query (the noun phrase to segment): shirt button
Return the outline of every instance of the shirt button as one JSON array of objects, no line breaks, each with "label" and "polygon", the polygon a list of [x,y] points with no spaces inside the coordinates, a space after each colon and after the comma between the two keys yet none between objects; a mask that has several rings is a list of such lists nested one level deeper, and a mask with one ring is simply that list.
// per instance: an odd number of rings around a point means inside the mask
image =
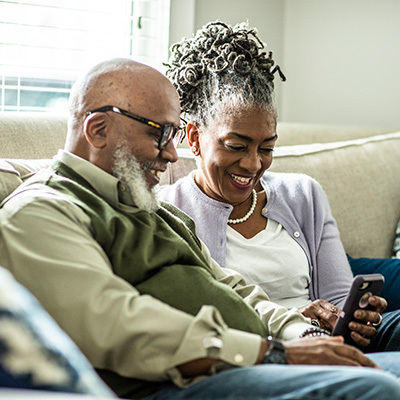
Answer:
[{"label": "shirt button", "polygon": [[244,359],[243,355],[239,353],[234,356],[234,361],[236,364],[240,364],[243,363]]},{"label": "shirt button", "polygon": [[293,235],[295,235],[293,236],[297,238],[300,237],[300,233],[297,231],[295,231]]},{"label": "shirt button", "polygon": [[262,214],[266,214],[268,210],[267,206],[266,208],[265,206],[262,210]]},{"label": "shirt button", "polygon": [[120,184],[119,187],[119,188],[123,193],[126,189],[126,186],[124,184]]}]

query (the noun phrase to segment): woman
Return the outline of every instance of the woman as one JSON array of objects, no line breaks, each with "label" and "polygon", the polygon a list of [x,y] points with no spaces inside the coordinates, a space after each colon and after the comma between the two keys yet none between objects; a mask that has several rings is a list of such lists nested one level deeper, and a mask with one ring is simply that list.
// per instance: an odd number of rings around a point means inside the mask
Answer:
[{"label": "woman", "polygon": [[[273,149],[276,141],[276,112],[274,104],[274,74],[278,73],[284,81],[283,75],[272,59],[272,53],[265,53],[256,32],[245,25],[239,25],[233,28],[221,22],[207,24],[192,39],[186,39],[172,47],[172,54],[167,75],[178,89],[182,109],[190,121],[187,126],[187,138],[192,151],[197,158],[198,169],[172,186],[160,188],[160,198],[175,204],[195,220],[198,235],[208,246],[214,259],[222,266],[237,270],[250,282],[261,285],[272,300],[287,307],[299,307],[305,316],[309,317],[326,329],[332,329],[351,283],[352,275],[325,193],[316,181],[304,175],[264,172],[271,166]],[[398,328],[399,314],[385,313],[384,323],[376,336],[377,328],[382,319],[380,314],[386,306],[386,301],[379,297],[371,297],[374,311],[359,310],[359,319],[364,319],[368,324],[352,322],[352,337],[361,346],[369,346],[368,350],[397,350],[400,343]]]}]

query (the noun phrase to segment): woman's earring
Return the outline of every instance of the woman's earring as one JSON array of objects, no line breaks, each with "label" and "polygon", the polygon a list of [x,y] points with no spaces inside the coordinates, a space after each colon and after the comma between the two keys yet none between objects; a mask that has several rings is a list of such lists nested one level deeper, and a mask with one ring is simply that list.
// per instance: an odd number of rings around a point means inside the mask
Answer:
[{"label": "woman's earring", "polygon": [[191,150],[196,156],[197,151],[197,147],[196,146],[192,146],[191,149]]}]

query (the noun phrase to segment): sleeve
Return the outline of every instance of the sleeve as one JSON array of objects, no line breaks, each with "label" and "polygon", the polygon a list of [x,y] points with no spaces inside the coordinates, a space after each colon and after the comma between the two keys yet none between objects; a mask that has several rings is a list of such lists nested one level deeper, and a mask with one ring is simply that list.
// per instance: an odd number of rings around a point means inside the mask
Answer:
[{"label": "sleeve", "polygon": [[210,306],[204,306],[195,317],[171,307],[147,295],[142,295],[132,286],[114,274],[106,254],[90,234],[90,218],[78,207],[68,202],[49,197],[27,202],[22,198],[17,201],[13,197],[0,211],[0,262],[13,273],[17,280],[30,290],[84,353],[94,367],[112,370],[123,376],[152,381],[172,380],[179,386],[190,384],[193,380],[183,379],[175,367],[185,362],[209,356],[208,339],[217,338],[221,344],[214,357],[231,364],[244,366],[255,364],[261,341],[260,336],[231,329],[226,326],[217,310]]},{"label": "sleeve", "polygon": [[298,338],[306,329],[310,328],[309,319],[306,318],[295,308],[289,310],[277,304],[270,301],[266,293],[258,285],[248,285],[242,275],[234,271],[227,268],[222,268],[212,259],[209,251],[206,246],[202,242],[202,249],[203,253],[208,260],[213,269],[215,275],[218,280],[234,289],[244,300],[248,304],[255,309],[266,326],[268,333],[274,337],[284,340],[288,340]]},{"label": "sleeve", "polygon": [[322,187],[315,181],[313,188],[313,201],[314,219],[312,223],[314,223],[315,235],[316,259],[314,268],[313,279],[314,292],[317,294],[318,298],[324,299],[339,307],[343,306],[345,299],[350,288],[353,276],[343,245],[340,238],[340,234],[335,220],[332,214],[328,199]]}]

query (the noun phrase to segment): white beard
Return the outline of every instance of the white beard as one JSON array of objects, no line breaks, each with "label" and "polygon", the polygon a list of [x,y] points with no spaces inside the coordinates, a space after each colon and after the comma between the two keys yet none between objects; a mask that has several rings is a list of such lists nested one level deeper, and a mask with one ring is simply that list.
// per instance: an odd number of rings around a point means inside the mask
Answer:
[{"label": "white beard", "polygon": [[135,156],[131,152],[125,139],[121,137],[117,145],[113,158],[112,169],[114,176],[121,180],[129,188],[133,201],[138,208],[151,213],[157,211],[159,207],[159,203],[154,188],[150,188],[146,180],[144,171],[148,168],[148,162],[142,167]]}]

